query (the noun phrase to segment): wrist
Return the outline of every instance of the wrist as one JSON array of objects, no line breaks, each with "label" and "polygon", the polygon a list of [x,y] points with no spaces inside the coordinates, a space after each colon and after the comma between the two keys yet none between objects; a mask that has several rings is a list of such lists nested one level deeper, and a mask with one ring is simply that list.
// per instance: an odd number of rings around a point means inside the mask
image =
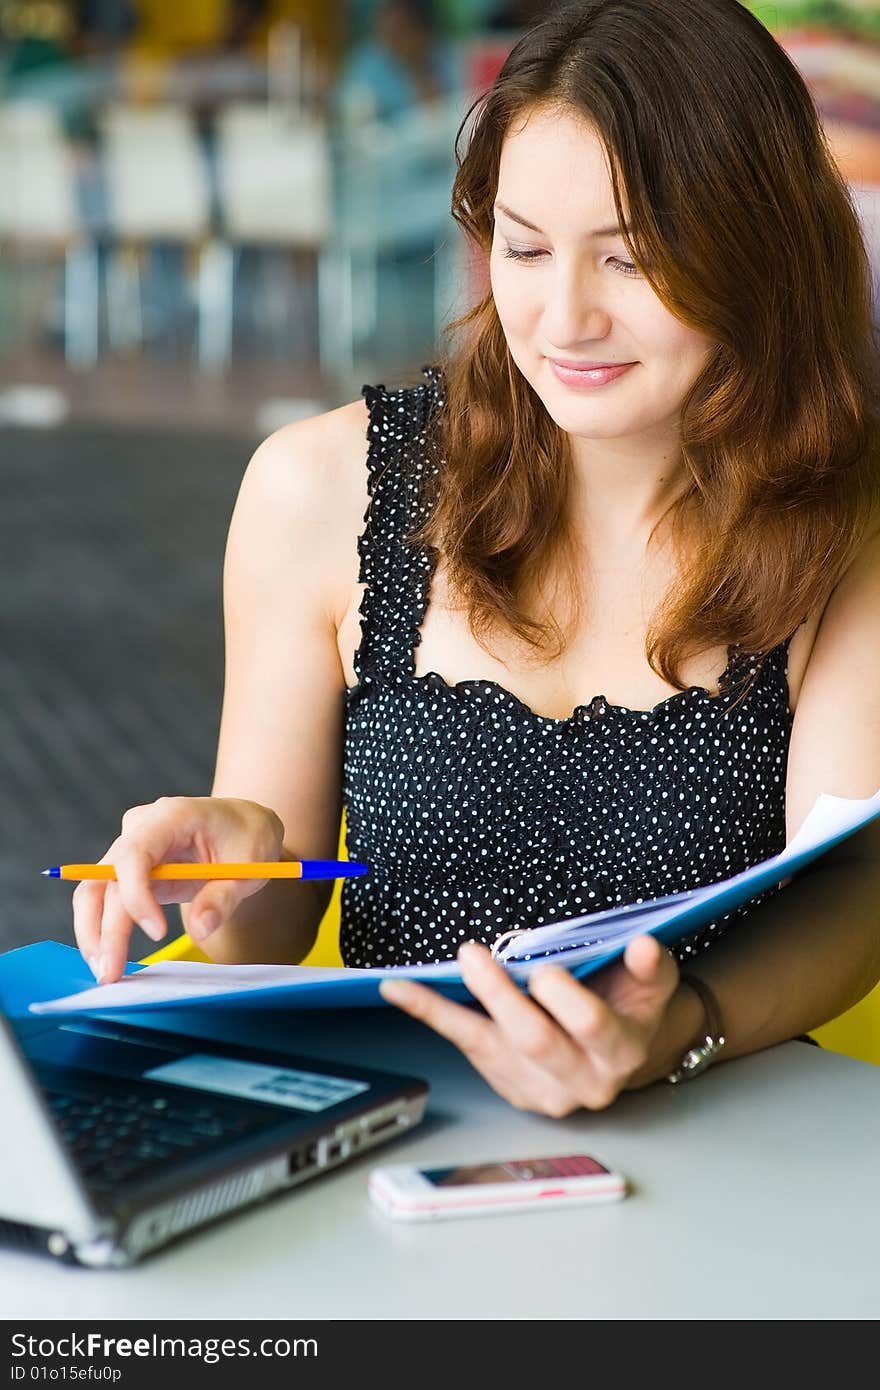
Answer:
[{"label": "wrist", "polygon": [[702,1035],[704,1012],[701,1000],[687,984],[681,981],[671,997],[651,1044],[649,1054],[644,1064],[630,1077],[625,1089],[637,1089],[666,1078],[679,1064],[683,1055]]},{"label": "wrist", "polygon": [[713,1064],[724,1047],[726,1040],[721,1020],[720,1006],[713,990],[705,981],[696,976],[681,975],[681,983],[691,989],[703,1005],[703,1022],[699,1036],[683,1055],[675,1068],[666,1078],[669,1083],[676,1084],[693,1078]]}]

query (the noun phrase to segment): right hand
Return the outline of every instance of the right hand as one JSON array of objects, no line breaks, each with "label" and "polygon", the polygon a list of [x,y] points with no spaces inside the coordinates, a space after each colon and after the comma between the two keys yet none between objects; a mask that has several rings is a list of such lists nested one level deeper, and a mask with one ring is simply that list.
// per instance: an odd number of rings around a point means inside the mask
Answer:
[{"label": "right hand", "polygon": [[128,942],[135,922],[156,942],[166,935],[167,923],[160,904],[192,902],[186,928],[194,941],[202,941],[228,919],[242,900],[265,886],[268,880],[151,880],[151,869],[164,862],[225,862],[278,861],[282,854],[284,827],[279,817],[270,809],[248,800],[208,797],[162,797],[150,804],[131,808],[122,817],[120,834],[99,862],[114,864],[116,881],[81,881],[72,894],[74,929],[77,945],[101,984],[121,979],[126,962]]}]

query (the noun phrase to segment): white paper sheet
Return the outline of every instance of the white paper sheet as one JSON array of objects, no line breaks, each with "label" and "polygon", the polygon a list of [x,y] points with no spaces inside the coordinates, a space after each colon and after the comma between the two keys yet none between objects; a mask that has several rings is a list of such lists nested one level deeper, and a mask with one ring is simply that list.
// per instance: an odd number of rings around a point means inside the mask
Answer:
[{"label": "white paper sheet", "polygon": [[445,962],[434,965],[372,969],[270,965],[234,965],[181,961],[159,961],[113,984],[102,985],[55,1000],[31,1005],[30,1013],[68,1012],[72,1007],[78,1010],[101,1010],[106,1008],[142,1006],[209,996],[312,984],[321,981],[340,980],[363,976],[375,981],[387,976],[407,976],[411,978],[456,979],[461,975],[455,962]]},{"label": "white paper sheet", "polygon": [[[632,905],[541,926],[516,935],[498,957],[523,979],[533,966],[522,961],[524,953],[565,947],[564,960],[570,968],[601,957],[639,933],[663,927],[696,903],[719,903],[722,912],[725,895],[763,876],[766,881],[772,866],[782,867],[820,849],[830,841],[880,815],[880,789],[874,796],[858,800],[821,793],[796,835],[781,853],[726,880],[640,905],[636,912]],[[148,1005],[257,990],[282,989],[361,977],[375,983],[387,976],[421,979],[427,982],[461,981],[459,966],[455,960],[431,965],[369,969],[268,965],[228,965],[165,961],[146,967],[114,984],[96,987],[51,1001],[30,1005],[33,1013],[68,1012]]]}]

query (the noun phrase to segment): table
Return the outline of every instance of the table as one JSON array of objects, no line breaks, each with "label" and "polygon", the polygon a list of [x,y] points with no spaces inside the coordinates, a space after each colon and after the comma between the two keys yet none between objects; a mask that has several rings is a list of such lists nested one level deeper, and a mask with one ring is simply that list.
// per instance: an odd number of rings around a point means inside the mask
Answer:
[{"label": "table", "polygon": [[[880,1312],[880,1209],[875,1171],[880,1144],[880,1069],[796,1041],[720,1065],[691,1083],[627,1094],[608,1110],[555,1120],[516,1110],[497,1096],[452,1046],[413,1020],[388,1008],[342,1011],[225,1014],[209,1028],[203,1012],[197,1027],[228,1039],[240,1028],[249,1041],[424,1076],[432,1086],[425,1120],[406,1137],[285,1194],[188,1237],[129,1271],[97,1272],[65,1267],[31,1255],[0,1253],[0,1290],[5,1318],[173,1318],[694,1319],[876,1318]],[[628,1175],[633,1191],[622,1203],[410,1225],[390,1222],[370,1206],[366,1191],[367,1171],[378,1162],[456,1163],[584,1149]],[[139,1020],[179,1028],[185,1018],[155,1013]]]}]

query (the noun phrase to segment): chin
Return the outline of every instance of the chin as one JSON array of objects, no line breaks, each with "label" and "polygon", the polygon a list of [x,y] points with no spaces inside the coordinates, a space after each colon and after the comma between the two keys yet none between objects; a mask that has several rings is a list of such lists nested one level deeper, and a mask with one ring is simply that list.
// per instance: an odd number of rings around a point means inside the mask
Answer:
[{"label": "chin", "polygon": [[548,414],[559,427],[570,434],[595,439],[613,439],[632,432],[633,424],[631,414],[625,416],[617,409],[610,411],[599,403],[573,401],[565,397],[565,386],[560,386],[561,397],[555,393],[537,392]]}]

